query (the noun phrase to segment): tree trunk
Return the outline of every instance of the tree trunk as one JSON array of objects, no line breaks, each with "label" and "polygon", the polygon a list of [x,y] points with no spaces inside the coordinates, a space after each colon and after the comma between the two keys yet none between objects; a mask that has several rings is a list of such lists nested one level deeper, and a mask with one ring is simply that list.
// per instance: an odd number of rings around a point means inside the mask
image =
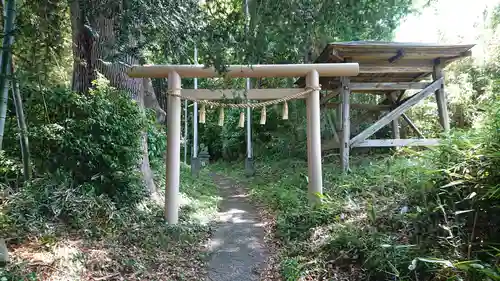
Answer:
[{"label": "tree trunk", "polygon": [[8,0],[6,4],[3,0],[4,14],[4,34],[1,54],[0,59],[0,89],[3,90],[0,102],[0,150],[2,149],[2,145],[4,133],[6,116],[7,109],[8,95],[9,65],[14,37],[13,34],[14,29],[15,13],[15,0]]},{"label": "tree trunk", "polygon": [[[127,65],[139,64],[139,59],[128,54],[120,54],[116,56],[114,49],[116,38],[115,29],[120,23],[116,15],[121,13],[115,12],[110,17],[106,17],[103,12],[95,12],[103,10],[102,5],[117,5],[113,8],[121,9],[121,4],[105,1],[79,0],[72,0],[71,7],[71,12],[74,65],[72,85],[73,90],[82,93],[86,93],[90,87],[98,72],[104,75],[110,82],[112,86],[130,93],[132,98],[136,100],[138,105],[142,108],[152,108],[156,111],[158,121],[163,122],[166,113],[160,108],[152,86],[151,80],[147,78],[147,83],[143,83],[141,79],[132,79],[126,75]],[[156,195],[156,188],[149,162],[147,142],[147,133],[143,131],[141,145],[143,155],[139,167],[142,173],[146,190],[152,195]],[[123,61],[110,63],[104,61],[109,57],[118,57]],[[143,88],[145,94],[142,96]],[[93,14],[88,12],[93,10]],[[106,7],[110,10],[116,10]]]}]

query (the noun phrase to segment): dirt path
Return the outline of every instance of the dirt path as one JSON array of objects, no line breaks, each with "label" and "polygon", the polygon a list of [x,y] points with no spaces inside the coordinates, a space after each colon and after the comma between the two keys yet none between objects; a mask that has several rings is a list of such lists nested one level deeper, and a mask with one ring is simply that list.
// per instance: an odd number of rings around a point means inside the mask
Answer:
[{"label": "dirt path", "polygon": [[220,205],[219,212],[219,223],[213,237],[209,243],[210,258],[208,279],[215,281],[228,281],[230,280],[247,281],[259,280],[259,274],[269,254],[264,242],[265,230],[257,209],[248,200],[247,195],[244,190],[233,181],[218,175],[213,175],[214,180],[220,186],[220,195],[223,199]]}]

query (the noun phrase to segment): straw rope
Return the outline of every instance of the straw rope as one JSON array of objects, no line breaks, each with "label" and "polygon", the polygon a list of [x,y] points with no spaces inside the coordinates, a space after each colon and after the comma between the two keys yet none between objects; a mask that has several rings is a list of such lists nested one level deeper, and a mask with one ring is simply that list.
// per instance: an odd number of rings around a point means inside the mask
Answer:
[{"label": "straw rope", "polygon": [[191,101],[215,107],[230,108],[252,108],[252,109],[264,107],[271,105],[282,103],[287,101],[299,98],[308,94],[314,91],[322,90],[320,87],[306,87],[304,91],[274,100],[256,103],[249,103],[229,104],[216,102],[205,100],[200,100],[195,98],[187,97],[175,93],[182,89],[170,89],[167,93],[167,95],[178,97],[182,99]]}]

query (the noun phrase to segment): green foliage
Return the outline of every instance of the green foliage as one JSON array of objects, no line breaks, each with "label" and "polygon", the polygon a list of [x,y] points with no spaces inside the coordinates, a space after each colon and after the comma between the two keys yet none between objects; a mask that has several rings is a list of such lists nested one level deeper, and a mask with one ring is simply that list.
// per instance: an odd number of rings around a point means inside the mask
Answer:
[{"label": "green foliage", "polygon": [[[95,89],[87,96],[79,95],[66,89],[56,89],[46,96],[44,101],[40,100],[44,97],[35,91],[29,93],[32,100],[27,104],[26,111],[27,121],[30,125],[29,137],[34,163],[34,167],[38,175],[60,171],[71,177],[73,184],[80,185],[90,184],[92,190],[98,195],[105,193],[117,200],[135,202],[141,198],[144,194],[139,182],[137,172],[138,163],[141,155],[140,142],[141,132],[146,123],[138,106],[125,94],[117,91],[106,85],[104,81],[97,81]],[[14,148],[18,146],[18,136],[11,134],[8,140],[8,155],[13,158],[19,157],[18,153]],[[9,132],[16,131],[15,122],[12,118],[8,128]],[[44,109],[50,107],[50,112]]]},{"label": "green foliage", "polygon": [[[446,140],[444,145],[437,149],[422,151],[403,150],[400,155],[376,159],[356,159],[352,174],[343,175],[338,172],[339,168],[328,163],[324,167],[324,193],[322,206],[311,208],[307,202],[307,176],[306,164],[300,160],[287,159],[281,161],[271,158],[258,164],[259,177],[248,181],[252,188],[252,195],[269,206],[276,214],[276,235],[283,244],[282,272],[286,280],[296,280],[307,277],[319,280],[347,275],[352,280],[499,280],[499,272],[497,263],[500,226],[500,170],[500,100],[496,94],[490,96],[475,128],[467,132],[456,132]],[[242,176],[233,171],[234,176]]]},{"label": "green foliage", "polygon": [[[170,280],[192,280],[204,270],[203,257],[200,253],[200,248],[211,232],[211,225],[219,199],[216,195],[217,189],[206,172],[202,172],[198,178],[193,177],[188,167],[182,165],[180,194],[187,205],[182,206],[179,225],[173,226],[165,225],[162,207],[147,199],[137,204],[117,204],[107,194],[98,195],[93,192],[89,183],[78,186],[65,173],[57,173],[33,180],[26,184],[24,188],[8,196],[0,205],[0,226],[3,235],[17,238],[9,243],[27,247],[34,243],[42,243],[35,251],[39,252],[43,249],[56,249],[58,244],[70,244],[75,238],[83,242],[82,247],[76,249],[77,253],[69,259],[80,264],[77,274],[92,272],[96,274],[114,274],[117,267],[121,268],[120,275],[129,280],[159,280],[164,277]],[[25,267],[23,261],[18,259],[4,268],[0,269],[0,277],[17,278],[8,280],[28,280],[44,274],[30,266]],[[65,280],[72,280],[64,260],[51,267],[51,274],[63,274]],[[99,268],[95,267],[95,252],[102,253],[106,258],[99,261]],[[157,174],[159,182],[164,183],[164,170]],[[34,237],[30,244],[23,242]],[[157,266],[168,263],[168,267]],[[56,253],[45,253],[50,256]]]}]

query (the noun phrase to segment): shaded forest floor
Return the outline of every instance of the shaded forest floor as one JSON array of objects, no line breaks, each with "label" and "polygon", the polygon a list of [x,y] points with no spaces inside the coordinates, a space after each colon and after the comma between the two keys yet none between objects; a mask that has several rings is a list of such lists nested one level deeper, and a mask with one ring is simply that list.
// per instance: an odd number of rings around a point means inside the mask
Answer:
[{"label": "shaded forest floor", "polygon": [[[2,229],[8,229],[7,242],[11,260],[6,267],[0,269],[0,277],[15,281],[24,280],[188,280],[198,280],[200,276],[205,276],[207,272],[207,263],[206,242],[212,233],[218,203],[220,199],[217,195],[217,188],[207,173],[203,172],[198,179],[192,178],[188,167],[183,167],[181,173],[181,188],[182,204],[179,225],[169,227],[164,223],[162,207],[148,201],[142,203],[135,207],[127,207],[119,209],[111,205],[105,205],[106,201],[95,201],[96,206],[89,205],[81,212],[102,212],[90,213],[85,222],[78,226],[68,224],[64,219],[28,222],[28,225],[16,225],[14,217],[8,221],[2,216]],[[156,180],[160,186],[164,186],[164,171],[160,171]],[[10,196],[1,201],[1,208],[8,206]],[[71,198],[84,201],[88,198]],[[83,204],[76,207],[84,208]]]}]

